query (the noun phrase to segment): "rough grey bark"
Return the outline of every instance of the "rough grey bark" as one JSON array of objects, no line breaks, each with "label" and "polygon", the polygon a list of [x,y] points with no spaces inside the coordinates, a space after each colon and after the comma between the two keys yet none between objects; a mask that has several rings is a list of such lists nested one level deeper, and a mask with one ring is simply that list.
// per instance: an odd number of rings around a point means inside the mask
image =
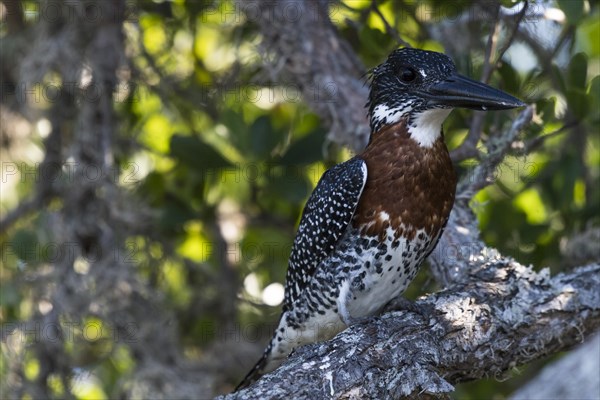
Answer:
[{"label": "rough grey bark", "polygon": [[500,377],[512,368],[563,350],[583,341],[600,327],[600,263],[578,268],[571,273],[550,277],[547,269],[537,272],[512,260],[498,256],[481,254],[481,259],[473,263],[471,270],[448,289],[420,299],[415,303],[422,314],[406,311],[392,312],[349,328],[330,341],[301,347],[278,369],[247,389],[221,399],[286,398],[387,399],[426,394],[442,396],[452,391],[454,384],[489,376]]}]

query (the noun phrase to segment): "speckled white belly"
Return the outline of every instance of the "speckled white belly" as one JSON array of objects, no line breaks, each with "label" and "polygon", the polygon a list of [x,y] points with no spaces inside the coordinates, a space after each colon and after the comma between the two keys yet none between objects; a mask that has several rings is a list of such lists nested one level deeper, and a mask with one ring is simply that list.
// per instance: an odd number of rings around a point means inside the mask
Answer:
[{"label": "speckled white belly", "polygon": [[[377,237],[369,238],[368,248],[357,251],[355,255],[361,267],[350,272],[340,291],[338,303],[342,319],[348,322],[358,319],[375,315],[391,300],[404,292],[417,273],[420,265],[428,253],[433,242],[429,236],[423,231],[417,231],[413,240],[409,241],[403,238],[394,239],[394,233],[389,227],[386,238],[382,243]],[[378,245],[373,247],[376,240]]]}]

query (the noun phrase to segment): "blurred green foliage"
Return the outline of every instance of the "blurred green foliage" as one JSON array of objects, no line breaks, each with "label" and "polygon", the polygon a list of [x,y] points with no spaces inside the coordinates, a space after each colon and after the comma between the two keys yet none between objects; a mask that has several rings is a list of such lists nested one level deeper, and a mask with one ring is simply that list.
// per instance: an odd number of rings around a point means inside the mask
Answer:
[{"label": "blurred green foliage", "polygon": [[[274,323],[278,315],[280,292],[266,293],[265,288],[273,282],[284,283],[288,255],[303,204],[324,170],[351,155],[326,140],[327,130],[300,98],[299,88],[271,81],[261,70],[260,34],[229,1],[136,1],[133,18],[124,25],[133,79],[115,105],[120,120],[119,137],[124,149],[116,154],[121,169],[120,182],[152,210],[153,236],[128,238],[135,247],[134,257],[140,277],[164,294],[165,307],[174,311],[186,353],[198,356],[216,337],[204,328],[227,317],[256,325]],[[566,19],[560,28],[566,62],[556,59],[535,62],[529,70],[519,70],[505,57],[491,82],[537,106],[536,120],[522,135],[523,149],[518,149],[494,172],[495,182],[476,196],[474,205],[485,242],[520,261],[559,271],[573,264],[561,256],[561,242],[599,223],[600,185],[600,58],[598,5],[589,1],[557,1]],[[3,237],[0,323],[9,324],[29,318],[39,308],[27,290],[21,290],[24,268],[42,268],[52,260],[51,238],[40,227],[48,212],[41,211],[19,223]],[[72,391],[77,398],[109,398],[121,380],[135,369],[127,346],[101,337],[89,341],[84,332],[75,332],[75,340],[68,343],[81,362],[73,371],[78,377]],[[332,20],[368,68],[380,63],[397,44],[380,18],[370,10],[371,1],[348,1],[333,5]],[[445,47],[431,36],[424,7],[432,13],[448,4],[440,0],[427,2],[382,1],[378,9],[405,40],[415,47],[443,51]],[[455,61],[463,74],[480,77],[489,23],[484,23],[473,41],[479,45],[464,49]],[[235,272],[239,311],[224,316],[217,306],[222,295],[218,276],[225,260]],[[514,386],[486,380],[457,389],[457,399],[491,398],[494,393],[508,394]],[[472,112],[455,110],[444,126],[449,147],[457,148],[466,134]],[[22,178],[7,189],[15,194],[3,197],[2,210],[7,211],[32,193],[33,182]],[[493,136],[490,127],[507,128],[512,113],[486,115],[484,132]],[[40,368],[37,358],[27,360],[24,379],[35,380]],[[409,291],[412,298],[428,288],[424,271]],[[65,395],[64,383],[58,378],[47,383],[56,397]],[[34,122],[29,146],[40,152],[42,140]],[[460,163],[459,172],[466,175],[477,161],[472,159]],[[472,2],[452,2],[452,12],[462,13]],[[20,169],[35,168],[35,159],[18,164]],[[527,154],[520,152],[532,143],[539,143]],[[9,353],[2,350],[3,366]]]}]

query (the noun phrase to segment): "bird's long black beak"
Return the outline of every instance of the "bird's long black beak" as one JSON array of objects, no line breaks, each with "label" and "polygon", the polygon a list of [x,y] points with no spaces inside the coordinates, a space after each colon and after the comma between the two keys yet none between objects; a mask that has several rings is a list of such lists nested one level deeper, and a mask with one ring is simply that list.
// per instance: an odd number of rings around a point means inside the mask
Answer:
[{"label": "bird's long black beak", "polygon": [[527,105],[520,100],[502,91],[485,84],[458,74],[454,74],[443,81],[439,82],[428,88],[427,93],[424,93],[431,103],[452,107],[457,107],[481,110],[497,110],[510,109]]}]

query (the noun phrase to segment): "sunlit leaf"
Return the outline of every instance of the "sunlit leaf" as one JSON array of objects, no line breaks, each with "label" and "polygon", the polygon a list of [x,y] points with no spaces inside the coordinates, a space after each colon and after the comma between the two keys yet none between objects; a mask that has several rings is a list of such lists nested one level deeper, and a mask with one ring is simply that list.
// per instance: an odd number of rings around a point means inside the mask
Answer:
[{"label": "sunlit leaf", "polygon": [[161,114],[154,114],[148,118],[143,127],[144,135],[140,138],[147,146],[161,153],[168,153],[169,141],[173,132],[171,123],[168,118]]},{"label": "sunlit leaf", "polygon": [[186,224],[184,241],[178,246],[177,250],[182,255],[197,262],[205,262],[219,250],[214,248],[213,244],[203,232],[201,228],[200,224],[195,223],[193,224]]},{"label": "sunlit leaf", "polygon": [[76,398],[83,400],[95,399],[99,400],[108,399],[108,397],[101,387],[101,383],[93,375],[86,373],[82,373],[74,376],[74,383],[72,389],[72,391]]},{"label": "sunlit leaf", "polygon": [[39,361],[37,358],[29,357],[25,363],[24,367],[24,371],[26,378],[32,381],[36,379],[38,376],[40,370],[40,366]]},{"label": "sunlit leaf", "polygon": [[600,56],[600,40],[597,39],[600,37],[600,19],[597,15],[593,15],[583,21],[577,28],[577,42],[580,48],[586,52],[591,57],[596,57]]},{"label": "sunlit leaf", "polygon": [[143,27],[143,42],[146,49],[152,54],[157,53],[165,47],[166,40],[165,29],[162,19],[155,16],[149,15],[147,14],[140,19],[140,22]]},{"label": "sunlit leaf", "polygon": [[544,204],[537,190],[533,189],[529,189],[519,194],[514,200],[513,203],[518,207],[526,214],[528,223],[533,224],[538,224],[546,221],[547,215]]},{"label": "sunlit leaf", "polygon": [[184,267],[181,263],[177,263],[172,261],[168,261],[164,265],[162,269],[163,284],[166,285],[166,290],[175,302],[179,304],[184,304],[189,301],[191,294],[189,288],[186,284],[186,277]]}]

